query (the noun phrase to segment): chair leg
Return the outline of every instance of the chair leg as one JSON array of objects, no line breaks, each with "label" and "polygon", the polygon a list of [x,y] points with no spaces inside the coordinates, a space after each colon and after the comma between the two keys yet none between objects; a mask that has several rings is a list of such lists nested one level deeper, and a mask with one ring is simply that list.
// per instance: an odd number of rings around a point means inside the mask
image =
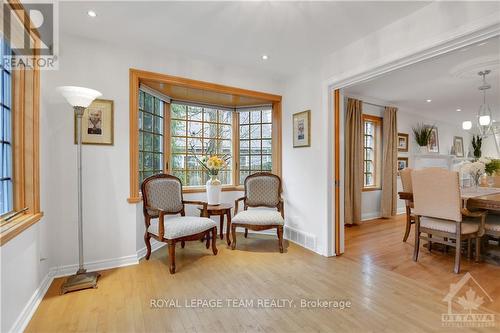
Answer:
[{"label": "chair leg", "polygon": [[467,241],[467,256],[468,260],[471,260],[472,258],[472,246],[471,241],[472,243],[472,238],[469,238]]},{"label": "chair leg", "polygon": [[459,274],[460,270],[461,250],[461,223],[457,223],[456,230],[457,228],[456,243],[455,256],[455,260],[454,273]]},{"label": "chair leg", "polygon": [[206,239],[206,249],[209,249],[210,245],[210,234],[211,230],[208,230],[206,233],[205,237]]},{"label": "chair leg", "polygon": [[245,230],[244,237],[247,238],[248,236],[248,228],[245,228]]},{"label": "chair leg", "polygon": [[279,244],[279,249],[280,253],[283,253],[283,225],[282,227],[281,225],[277,227],[277,233]]},{"label": "chair leg", "polygon": [[168,241],[168,245],[169,261],[170,265],[169,270],[171,274],[174,274],[175,272],[176,267],[175,266],[175,241]]},{"label": "chair leg", "polygon": [[415,223],[415,236],[414,253],[413,260],[417,262],[419,251],[420,231],[419,223],[419,219],[417,216]]},{"label": "chair leg", "polygon": [[224,214],[222,214],[219,216],[220,222],[220,239],[223,239],[224,236],[223,235],[224,218]]},{"label": "chair leg", "polygon": [[212,251],[214,255],[217,255],[218,251],[216,246],[217,232],[217,228],[215,227],[213,228],[212,229]]},{"label": "chair leg", "polygon": [[428,248],[429,252],[432,252],[432,243],[431,238],[432,240],[432,234],[428,234],[429,241],[428,242]]},{"label": "chair leg", "polygon": [[234,250],[236,246],[236,225],[232,224],[231,227],[232,241],[231,245],[231,249]]},{"label": "chair leg", "polygon": [[146,232],[144,236],[144,240],[146,245],[147,251],[145,258],[147,260],[149,260],[151,253],[151,246],[150,239],[151,237],[147,231]]},{"label": "chair leg", "polygon": [[411,210],[409,206],[406,206],[406,228],[405,233],[403,238],[403,242],[407,242],[406,241],[409,235],[411,227],[411,222],[412,218],[411,217]]},{"label": "chair leg", "polygon": [[185,241],[181,241],[181,248],[185,248]]},{"label": "chair leg", "polygon": [[475,261],[478,262],[480,261],[480,257],[481,241],[482,241],[481,237],[477,237],[476,240],[476,246]]}]

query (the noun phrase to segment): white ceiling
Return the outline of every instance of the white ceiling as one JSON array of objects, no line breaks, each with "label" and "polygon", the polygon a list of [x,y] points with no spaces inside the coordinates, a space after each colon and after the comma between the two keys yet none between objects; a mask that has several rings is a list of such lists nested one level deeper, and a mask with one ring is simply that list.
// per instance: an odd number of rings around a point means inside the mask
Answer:
[{"label": "white ceiling", "polygon": [[[228,63],[267,71],[274,74],[283,75],[292,74],[303,66],[313,63],[329,53],[333,52],[370,33],[425,6],[428,2],[211,2],[96,2],[87,1],[83,2],[60,2],[60,32],[135,47],[145,46],[168,50],[220,63]],[[91,18],[85,14],[91,9],[97,12],[97,18]],[[261,54],[267,54],[270,59],[264,62],[261,58]]]},{"label": "white ceiling", "polygon": [[[487,101],[490,105],[495,120],[500,121],[500,93],[499,89],[500,51],[500,38],[496,37],[480,43],[395,71],[366,82],[349,87],[345,90],[346,94],[367,97],[386,102],[398,107],[402,110],[421,114],[430,118],[460,125],[465,120],[475,121],[478,109],[482,101],[482,95],[478,89],[482,82],[477,72],[484,69],[490,69],[494,71],[487,77],[487,81],[493,87],[487,91]],[[433,102],[427,103],[427,99],[431,99]],[[462,112],[456,112],[459,107]]]}]

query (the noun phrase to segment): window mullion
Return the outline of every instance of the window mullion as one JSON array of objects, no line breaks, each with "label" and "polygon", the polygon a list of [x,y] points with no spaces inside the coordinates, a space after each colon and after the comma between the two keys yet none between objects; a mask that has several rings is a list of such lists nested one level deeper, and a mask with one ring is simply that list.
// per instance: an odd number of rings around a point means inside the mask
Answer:
[{"label": "window mullion", "polygon": [[240,169],[239,146],[240,141],[239,138],[240,135],[239,130],[240,126],[239,121],[239,112],[232,112],[232,153],[233,151],[232,158],[232,185],[237,185],[241,182],[239,178],[240,172],[239,167]]},{"label": "window mullion", "polygon": [[172,168],[171,163],[171,116],[170,103],[164,102],[164,112],[163,131],[164,135],[163,137],[163,141],[164,171],[166,173],[171,173]]}]

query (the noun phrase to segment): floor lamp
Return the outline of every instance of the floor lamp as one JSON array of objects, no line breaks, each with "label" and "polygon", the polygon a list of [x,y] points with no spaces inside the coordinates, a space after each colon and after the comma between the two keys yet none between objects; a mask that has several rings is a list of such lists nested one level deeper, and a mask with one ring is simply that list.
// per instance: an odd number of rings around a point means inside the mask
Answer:
[{"label": "floor lamp", "polygon": [[86,108],[97,98],[103,94],[95,90],[87,88],[71,86],[63,86],[56,89],[62,94],[67,101],[73,108],[76,116],[77,144],[78,187],[78,234],[79,256],[79,265],[78,270],[75,275],[69,276],[62,286],[61,290],[62,294],[67,292],[90,288],[97,288],[97,280],[100,275],[96,272],[87,273],[84,268],[83,247],[83,228],[82,205],[82,138],[81,127],[82,117]]}]

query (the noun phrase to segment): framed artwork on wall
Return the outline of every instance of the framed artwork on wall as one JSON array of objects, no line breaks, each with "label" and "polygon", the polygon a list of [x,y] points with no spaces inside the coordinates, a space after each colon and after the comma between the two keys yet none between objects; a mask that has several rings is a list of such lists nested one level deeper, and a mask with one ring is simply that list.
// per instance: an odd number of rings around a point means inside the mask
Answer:
[{"label": "framed artwork on wall", "polygon": [[398,133],[398,151],[403,152],[408,152],[409,136],[407,133]]},{"label": "framed artwork on wall", "polygon": [[435,127],[433,127],[431,133],[428,144],[428,151],[434,153],[439,153],[439,146],[438,129]]},{"label": "framed artwork on wall", "polygon": [[408,157],[398,157],[397,162],[397,168],[398,172],[408,167]]},{"label": "framed artwork on wall", "polygon": [[463,137],[454,136],[453,143],[454,152],[457,157],[463,157],[465,156],[464,151],[463,141]]},{"label": "framed artwork on wall", "polygon": [[[82,144],[107,145],[113,145],[114,141],[114,105],[113,100],[96,99],[89,107],[85,109],[81,124],[82,138]],[[77,143],[76,130],[76,116],[75,114],[74,124],[74,138],[75,144]]]},{"label": "framed artwork on wall", "polygon": [[293,114],[293,148],[302,147],[310,147],[310,110],[305,111]]}]

